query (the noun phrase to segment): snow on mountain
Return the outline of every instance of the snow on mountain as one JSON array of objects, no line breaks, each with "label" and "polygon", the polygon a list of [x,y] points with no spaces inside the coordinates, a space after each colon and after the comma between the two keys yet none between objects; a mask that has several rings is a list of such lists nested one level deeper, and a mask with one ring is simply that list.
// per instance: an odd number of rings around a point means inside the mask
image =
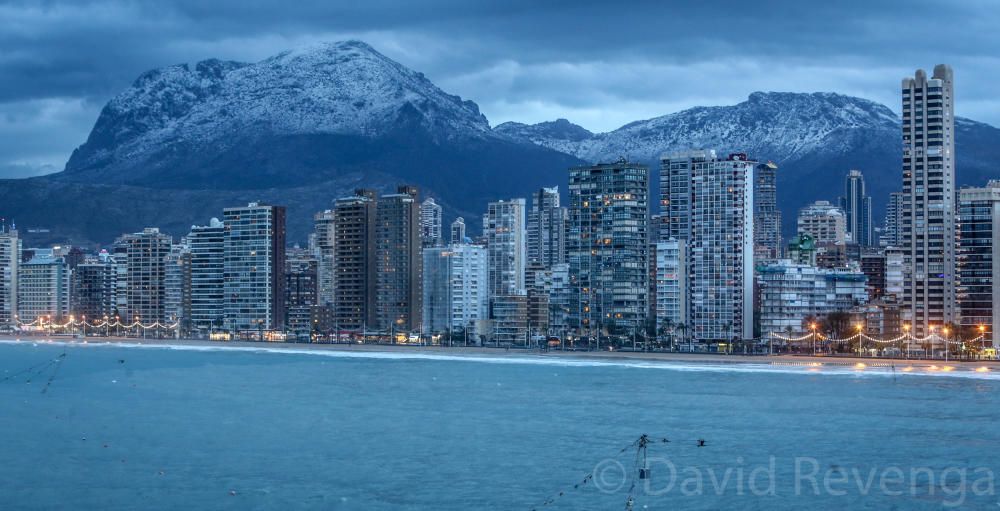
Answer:
[{"label": "snow on mountain", "polygon": [[248,135],[326,134],[376,136],[392,129],[402,115],[417,119],[427,131],[444,138],[491,135],[489,124],[475,103],[445,93],[423,76],[389,59],[361,41],[320,44],[284,52],[254,64],[207,60],[192,66],[182,64],[147,72],[138,78],[132,87],[110,101],[104,108],[87,143],[80,147],[67,164],[67,170],[119,163],[174,144],[226,146],[241,141],[227,136],[235,132]]},{"label": "snow on mountain", "polygon": [[890,132],[897,137],[899,121],[895,113],[883,105],[863,99],[831,93],[772,93],[757,92],[750,95],[747,101],[731,106],[697,107],[647,120],[634,122],[608,133],[584,135],[587,131],[564,120],[527,126],[514,123],[506,123],[495,128],[498,132],[571,154],[588,161],[608,161],[622,156],[641,161],[655,161],[661,153],[684,149],[707,148],[747,152],[754,156],[779,161],[794,160],[818,152],[849,150],[852,132]]}]

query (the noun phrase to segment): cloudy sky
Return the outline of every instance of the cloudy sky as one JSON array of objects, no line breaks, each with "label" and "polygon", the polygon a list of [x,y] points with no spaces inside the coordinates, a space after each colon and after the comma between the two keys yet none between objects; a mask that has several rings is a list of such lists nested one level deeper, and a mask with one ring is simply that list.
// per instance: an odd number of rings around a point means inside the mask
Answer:
[{"label": "cloudy sky", "polygon": [[538,122],[563,117],[594,131],[608,131],[634,120],[657,116],[693,106],[734,104],[754,91],[833,91],[881,101],[897,111],[899,79],[916,69],[945,61],[955,67],[958,114],[1000,126],[1000,101],[994,81],[1000,78],[1000,6],[993,0],[881,2],[877,0],[822,2],[795,0],[648,2],[529,1],[434,0],[421,2],[304,0],[273,2],[251,0],[65,1],[0,1],[0,177],[23,177],[61,170],[71,151],[84,141],[103,104],[147,69],[208,58],[256,61],[292,47],[324,40],[362,39],[395,60],[424,73],[444,90],[476,101],[494,125],[505,121]]}]

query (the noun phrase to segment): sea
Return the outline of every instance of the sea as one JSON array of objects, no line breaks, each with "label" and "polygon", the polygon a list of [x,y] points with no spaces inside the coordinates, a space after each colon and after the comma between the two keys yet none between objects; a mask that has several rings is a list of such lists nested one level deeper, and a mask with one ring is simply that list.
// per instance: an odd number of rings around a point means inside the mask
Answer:
[{"label": "sea", "polygon": [[575,359],[524,355],[464,355],[442,352],[369,352],[0,341],[0,510],[95,509],[371,510],[862,509],[1000,509],[995,479],[1000,470],[1000,377],[997,373],[904,371],[895,369]]}]

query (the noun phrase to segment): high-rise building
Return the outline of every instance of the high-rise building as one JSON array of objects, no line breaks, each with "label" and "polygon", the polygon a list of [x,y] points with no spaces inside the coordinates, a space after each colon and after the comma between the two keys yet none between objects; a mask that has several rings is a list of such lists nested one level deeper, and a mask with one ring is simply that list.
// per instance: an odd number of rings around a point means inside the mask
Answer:
[{"label": "high-rise building", "polygon": [[225,306],[224,276],[225,260],[224,254],[225,238],[224,223],[213,217],[207,226],[193,226],[187,237],[191,259],[191,312],[190,331],[199,335],[206,335],[216,330],[232,326],[225,323]]},{"label": "high-rise building", "polygon": [[986,187],[962,188],[959,192],[959,242],[958,265],[959,282],[958,299],[961,310],[961,324],[973,330],[980,330],[995,348],[1000,340],[997,330],[1000,325],[1000,257],[1000,204],[1000,181],[990,181]]},{"label": "high-rise building", "polygon": [[860,268],[867,278],[867,288],[870,300],[877,300],[886,295],[886,269],[887,258],[885,252],[863,252],[860,257]]},{"label": "high-rise building", "polygon": [[360,331],[365,328],[375,328],[375,292],[376,282],[375,237],[377,199],[373,190],[358,189],[354,196],[337,199],[334,208],[336,238],[335,243],[335,321],[338,328],[343,329]]},{"label": "high-rise building", "polygon": [[167,257],[165,276],[165,310],[160,322],[167,325],[177,324],[180,333],[187,334],[191,329],[191,252],[186,239],[181,238],[180,243],[173,245]]},{"label": "high-rise building", "polygon": [[777,165],[772,162],[758,164],[755,170],[754,181],[754,249],[756,258],[760,260],[773,260],[781,256],[782,241],[781,234],[781,210],[777,207],[776,178]]},{"label": "high-rise building", "polygon": [[421,304],[422,300],[421,225],[421,207],[417,202],[418,190],[411,186],[400,186],[395,194],[383,195],[378,200],[376,210],[375,249],[376,261],[376,324],[383,330],[418,332],[422,318]]},{"label": "high-rise building", "polygon": [[286,327],[290,332],[303,336],[307,336],[314,330],[313,319],[313,309],[317,305],[319,284],[317,259],[309,251],[292,249],[286,254],[285,275],[286,280],[285,291],[286,318],[285,323]]},{"label": "high-rise building", "polygon": [[285,305],[285,291],[286,209],[282,206],[273,206],[252,202],[246,206],[225,208],[223,212],[224,233],[224,309],[226,326],[238,333],[242,332],[246,335],[262,337],[265,331],[282,329],[284,325]]},{"label": "high-rise building", "polygon": [[844,245],[846,241],[846,218],[843,210],[827,201],[820,200],[800,209],[797,220],[797,227],[798,233],[809,234],[814,240],[817,245],[830,244]]},{"label": "high-rise building", "polygon": [[688,289],[687,276],[687,249],[686,242],[675,240],[667,240],[656,243],[655,254],[656,259],[655,284],[655,314],[657,335],[675,329],[680,325],[686,323],[688,317],[687,298]]},{"label": "high-rise building", "polygon": [[659,230],[659,238],[652,241],[657,241],[669,239],[687,240],[690,234],[691,192],[692,173],[697,168],[703,169],[707,166],[711,166],[716,159],[716,154],[714,150],[695,150],[678,152],[662,155],[659,179],[660,187],[660,210],[661,224]]},{"label": "high-rise building", "polygon": [[17,312],[19,320],[24,323],[30,323],[42,317],[47,322],[56,322],[61,323],[68,318],[70,310],[70,270],[63,257],[54,256],[51,249],[35,249],[33,258],[19,265],[17,301],[18,299]]},{"label": "high-rise building", "polygon": [[317,297],[319,305],[332,306],[335,299],[335,242],[336,238],[335,225],[335,212],[331,209],[315,214],[314,219],[314,231],[310,241],[313,254],[317,262],[318,286]]},{"label": "high-rise building", "polygon": [[102,250],[96,258],[88,259],[80,263],[72,273],[71,310],[74,315],[85,318],[90,322],[101,320],[105,317],[112,318],[115,313],[116,276],[115,263],[111,255],[106,251]]},{"label": "high-rise building", "polygon": [[483,218],[483,233],[487,241],[489,278],[489,289],[491,296],[512,295],[521,295],[525,293],[526,241],[525,237],[526,219],[525,200],[521,198],[504,201],[489,202],[487,212]]},{"label": "high-rise building", "polygon": [[450,227],[450,244],[460,244],[465,243],[466,237],[466,226],[463,217],[459,217],[454,221],[453,221]]},{"label": "high-rise building", "polygon": [[0,224],[0,328],[8,329],[15,326],[17,315],[17,299],[18,277],[20,258],[20,241],[16,230],[8,230],[5,225]]},{"label": "high-rise building", "polygon": [[714,159],[694,166],[691,173],[690,237],[688,245],[689,319],[686,323],[689,335],[700,341],[727,341],[753,338],[753,194],[755,162],[748,160],[745,154],[730,154],[726,159]]},{"label": "high-rise building", "polygon": [[902,208],[904,197],[903,192],[891,192],[886,210],[886,215],[879,243],[884,246],[899,247],[901,242],[900,231],[902,224]]},{"label": "high-rise building", "polygon": [[119,293],[124,295],[123,307],[119,308],[120,319],[124,323],[140,322],[146,324],[162,321],[166,310],[166,291],[165,286],[167,257],[171,251],[172,237],[160,232],[158,228],[146,228],[141,232],[123,235],[117,242],[124,255],[124,289],[119,289]]},{"label": "high-rise building", "polygon": [[871,197],[866,194],[865,183],[863,175],[860,170],[850,170],[845,179],[845,194],[840,200],[840,207],[845,213],[846,232],[852,243],[862,246],[874,246],[874,228],[872,222],[872,210]]},{"label": "high-rise building", "polygon": [[528,263],[537,263],[547,268],[565,261],[565,239],[568,214],[566,208],[560,207],[560,200],[558,187],[540,189],[532,195],[531,211],[528,216],[527,233],[527,253]]},{"label": "high-rise building", "polygon": [[436,203],[433,198],[427,198],[419,205],[420,225],[420,231],[423,246],[427,247],[440,246],[443,242],[442,232],[443,226],[442,207]]},{"label": "high-rise building", "polygon": [[463,332],[468,334],[470,340],[477,340],[479,335],[488,333],[478,331],[479,324],[488,318],[487,248],[468,244],[454,244],[448,247],[431,247],[423,250],[423,316],[422,327],[424,333]]},{"label": "high-rise building", "polygon": [[615,163],[576,167],[569,169],[570,226],[567,241],[567,252],[572,290],[569,315],[571,324],[581,335],[591,337],[598,335],[601,330],[626,334],[643,330],[648,313],[649,294],[648,273],[649,172],[646,166],[621,160]]},{"label": "high-rise building", "polygon": [[932,327],[957,321],[955,259],[955,196],[954,85],[952,69],[946,65],[936,65],[930,79],[923,70],[918,70],[914,77],[902,79],[903,200],[902,244],[907,270],[902,307],[904,321],[911,322],[913,335],[926,336]]}]

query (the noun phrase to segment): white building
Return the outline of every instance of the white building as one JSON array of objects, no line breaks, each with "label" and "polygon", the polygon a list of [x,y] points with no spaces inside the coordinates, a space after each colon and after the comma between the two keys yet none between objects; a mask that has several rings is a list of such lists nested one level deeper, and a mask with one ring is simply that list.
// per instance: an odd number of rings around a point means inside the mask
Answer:
[{"label": "white building", "polygon": [[466,244],[454,244],[448,247],[433,247],[425,248],[423,254],[423,318],[422,325],[424,334],[467,331],[471,340],[478,336],[477,325],[488,317],[487,250],[483,247]]},{"label": "white building", "polygon": [[251,202],[245,207],[224,208],[224,310],[226,327],[234,330],[247,332],[251,335],[283,327],[285,312],[285,208],[281,206],[269,206]]},{"label": "white building", "polygon": [[442,207],[436,203],[433,198],[427,198],[420,204],[419,209],[421,238],[424,247],[432,247],[439,246],[443,243],[442,232]]},{"label": "white building", "polygon": [[694,166],[691,171],[691,195],[688,255],[689,303],[688,334],[697,341],[729,341],[733,339],[749,339],[753,337],[753,190],[755,162],[748,160],[744,154],[731,154],[725,159],[711,159]]},{"label": "white building", "polygon": [[810,316],[821,317],[834,312],[848,312],[855,306],[867,303],[868,297],[866,286],[867,278],[859,269],[829,269],[797,263],[784,259],[771,264],[761,266],[757,270],[761,333],[765,335],[772,333],[783,335],[808,333],[811,329],[803,322]]},{"label": "white building", "polygon": [[518,198],[506,201],[489,202],[487,212],[483,218],[483,233],[487,241],[489,280],[489,291],[491,296],[512,295],[525,295],[526,239],[526,218],[525,199]]},{"label": "white building", "polygon": [[41,317],[48,323],[53,322],[62,323],[68,319],[70,307],[70,280],[71,272],[63,258],[54,256],[52,250],[39,249],[29,261],[20,264],[18,278],[17,309],[18,319],[23,323],[30,323]]},{"label": "white building", "polygon": [[20,259],[20,243],[17,230],[8,230],[4,227],[0,227],[0,328],[12,328],[15,324],[15,318],[17,314],[17,303],[18,271]]},{"label": "white building", "polygon": [[686,242],[674,239],[656,243],[655,307],[656,327],[657,333],[674,328],[688,320],[687,297],[688,288],[686,262],[687,257]]},{"label": "white building", "polygon": [[827,201],[820,200],[800,209],[797,220],[797,232],[811,235],[817,245],[828,244],[834,244],[843,245],[846,240],[846,216],[843,210]]},{"label": "white building", "polygon": [[213,217],[207,226],[192,226],[187,238],[190,249],[191,296],[190,312],[191,316],[190,329],[203,335],[226,326],[224,320],[225,313],[224,306],[224,246],[225,234],[224,223]]}]

